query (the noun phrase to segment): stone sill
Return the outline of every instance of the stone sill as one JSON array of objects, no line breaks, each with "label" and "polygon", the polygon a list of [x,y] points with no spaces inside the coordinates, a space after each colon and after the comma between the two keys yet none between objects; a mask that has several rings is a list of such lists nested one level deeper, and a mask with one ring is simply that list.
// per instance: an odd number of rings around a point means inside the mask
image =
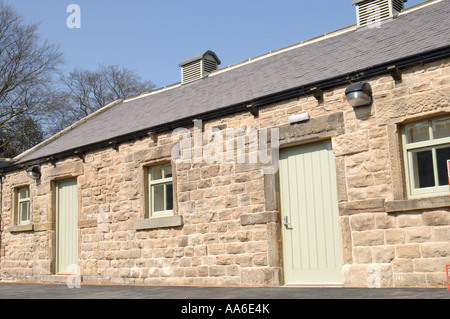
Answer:
[{"label": "stone sill", "polygon": [[399,201],[385,202],[385,209],[387,213],[392,213],[412,211],[431,209],[446,208],[450,208],[450,196],[441,196],[437,197],[430,197],[414,199],[404,200]]},{"label": "stone sill", "polygon": [[162,217],[145,219],[136,220],[134,223],[134,229],[139,231],[140,230],[147,230],[163,228],[178,227],[183,225],[183,221],[182,216],[170,216],[166,217]]},{"label": "stone sill", "polygon": [[34,226],[33,224],[29,224],[27,225],[21,225],[13,226],[7,229],[7,231],[11,233],[26,232],[30,232],[34,231]]}]

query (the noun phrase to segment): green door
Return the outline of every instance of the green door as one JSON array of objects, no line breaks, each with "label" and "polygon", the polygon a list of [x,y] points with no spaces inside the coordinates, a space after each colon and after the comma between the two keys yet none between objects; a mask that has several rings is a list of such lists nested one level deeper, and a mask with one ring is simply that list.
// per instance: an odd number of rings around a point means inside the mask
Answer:
[{"label": "green door", "polygon": [[76,180],[68,180],[66,181],[58,182],[56,189],[56,204],[57,208],[56,225],[57,238],[56,249],[56,267],[57,274],[72,274],[77,267],[73,267],[78,264],[78,205],[77,182]]},{"label": "green door", "polygon": [[330,142],[328,141],[280,150],[280,192],[283,223],[283,245],[285,284],[342,284],[342,269],[340,235],[335,161]]}]

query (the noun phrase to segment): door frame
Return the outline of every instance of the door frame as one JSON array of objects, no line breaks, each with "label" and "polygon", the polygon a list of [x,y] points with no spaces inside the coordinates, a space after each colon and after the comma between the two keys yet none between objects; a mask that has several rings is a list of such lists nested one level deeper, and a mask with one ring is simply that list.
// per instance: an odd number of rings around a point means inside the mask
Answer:
[{"label": "door frame", "polygon": [[[344,286],[344,277],[343,268],[340,270],[342,271],[341,278],[342,282],[338,283],[286,283],[285,255],[284,231],[282,206],[281,189],[281,180],[280,171],[278,170],[276,181],[277,187],[276,202],[277,200],[277,207],[279,211],[280,220],[279,225],[279,252],[280,256],[279,260],[282,274],[282,284],[289,286]],[[338,164],[334,155],[334,161],[336,173],[336,178],[335,176],[336,183],[337,201],[336,203],[338,224],[337,226],[339,234],[340,246],[339,254],[342,267],[344,266],[344,242],[342,236],[342,229],[340,220],[339,205],[339,197],[340,193],[339,188],[340,180]],[[328,142],[331,147],[331,151],[333,152],[332,136],[315,139],[308,139],[304,141],[300,141],[283,145],[280,145],[280,153],[285,150],[310,146],[310,145]]]}]

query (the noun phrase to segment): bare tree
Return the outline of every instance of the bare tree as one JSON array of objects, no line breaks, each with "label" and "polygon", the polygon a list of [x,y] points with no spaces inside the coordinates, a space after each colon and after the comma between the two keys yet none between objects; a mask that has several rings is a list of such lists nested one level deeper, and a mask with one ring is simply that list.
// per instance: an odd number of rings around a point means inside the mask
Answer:
[{"label": "bare tree", "polygon": [[[115,65],[101,66],[95,71],[76,69],[68,75],[61,78],[60,85],[55,85],[54,77],[58,74],[58,67],[64,62],[58,48],[40,39],[37,33],[38,25],[34,24],[27,25],[23,22],[23,18],[11,7],[0,0],[0,152],[9,156],[15,156],[14,152],[18,152],[39,142],[44,138],[57,132],[114,101],[143,93],[151,90],[156,86],[150,81],[144,81],[135,71]],[[37,134],[40,128],[45,134]]]},{"label": "bare tree", "polygon": [[[0,0],[0,133],[4,136],[12,136],[2,131],[10,128],[9,123],[22,116],[30,116],[42,110],[48,102],[48,97],[44,92],[48,90],[48,86],[62,61],[62,55],[56,47],[40,39],[37,33],[38,24],[25,25],[20,15]],[[4,140],[0,147],[9,142]]]},{"label": "bare tree", "polygon": [[63,90],[53,93],[51,99],[48,104],[48,114],[51,120],[52,126],[49,133],[55,133],[116,100],[138,95],[149,91],[156,88],[152,81],[143,81],[141,77],[134,71],[122,66],[114,65],[109,66],[101,66],[95,71],[76,69],[68,75],[63,77],[61,82],[64,86]]}]

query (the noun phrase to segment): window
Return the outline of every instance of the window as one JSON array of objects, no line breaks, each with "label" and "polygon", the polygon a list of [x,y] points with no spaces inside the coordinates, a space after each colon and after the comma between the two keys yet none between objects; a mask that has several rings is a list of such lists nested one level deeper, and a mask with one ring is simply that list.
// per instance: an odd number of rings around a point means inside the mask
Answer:
[{"label": "window", "polygon": [[149,174],[148,177],[149,185],[148,189],[149,207],[149,217],[159,217],[168,216],[172,215],[173,205],[173,195],[172,172],[172,168],[170,164],[167,164],[150,167],[148,170]]},{"label": "window", "polygon": [[17,225],[25,225],[30,224],[30,196],[29,187],[27,186],[25,187],[21,187],[17,189],[16,190],[16,201],[17,205],[16,212],[17,216],[16,221],[17,221]]},{"label": "window", "polygon": [[450,117],[446,117],[408,125],[403,128],[403,139],[406,173],[409,195],[413,197],[432,195],[444,195],[449,193],[449,185],[446,162],[450,159]]}]

